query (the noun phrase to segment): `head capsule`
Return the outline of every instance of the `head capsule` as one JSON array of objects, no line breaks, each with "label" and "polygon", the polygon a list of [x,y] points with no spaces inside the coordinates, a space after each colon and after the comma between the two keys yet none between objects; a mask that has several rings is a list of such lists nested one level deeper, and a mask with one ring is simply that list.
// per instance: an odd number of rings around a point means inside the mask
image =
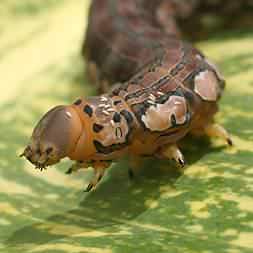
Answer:
[{"label": "head capsule", "polygon": [[45,114],[35,127],[31,137],[29,143],[22,154],[19,156],[25,156],[27,160],[28,160],[38,168],[43,169],[47,166],[54,164],[58,162],[63,158],[67,156],[74,149],[80,135],[82,131],[82,125],[78,113],[70,106],[56,106]]}]

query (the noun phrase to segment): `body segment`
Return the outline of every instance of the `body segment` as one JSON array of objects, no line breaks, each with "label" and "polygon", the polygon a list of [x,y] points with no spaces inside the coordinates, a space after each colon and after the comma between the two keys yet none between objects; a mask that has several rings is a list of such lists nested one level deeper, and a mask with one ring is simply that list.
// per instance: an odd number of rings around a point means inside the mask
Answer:
[{"label": "body segment", "polygon": [[[224,87],[224,81],[216,66],[206,59],[202,53],[191,45],[180,38],[180,32],[176,24],[176,17],[185,18],[191,14],[195,7],[194,1],[181,5],[176,1],[139,1],[93,0],[91,7],[85,45],[83,51],[87,59],[89,74],[101,89],[108,92],[100,96],[78,99],[71,105],[53,109],[40,122],[35,129],[30,143],[24,153],[28,160],[42,168],[57,162],[62,158],[66,156],[77,162],[68,171],[68,173],[91,166],[95,169],[95,176],[87,190],[96,185],[112,162],[126,155],[132,158],[150,156],[176,160],[180,166],[184,166],[184,158],[176,143],[189,133],[200,135],[218,136],[224,139],[230,144],[232,143],[228,134],[222,127],[214,124],[214,115],[218,109],[217,103],[222,94]],[[56,155],[56,149],[65,150],[57,158],[50,160],[45,154],[43,162],[38,162],[41,158],[41,150],[38,154],[38,146],[44,146],[48,143]],[[47,133],[55,133],[59,127],[62,135],[58,138]],[[66,142],[58,142],[54,139],[61,138]],[[117,82],[109,91],[108,87]],[[57,117],[58,121],[48,120]]]}]

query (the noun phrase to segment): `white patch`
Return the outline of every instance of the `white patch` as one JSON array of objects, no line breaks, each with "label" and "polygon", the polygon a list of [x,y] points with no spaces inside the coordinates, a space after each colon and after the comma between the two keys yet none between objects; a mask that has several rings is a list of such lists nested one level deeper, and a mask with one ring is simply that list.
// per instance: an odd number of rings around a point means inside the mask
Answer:
[{"label": "white patch", "polygon": [[67,110],[66,115],[70,118],[72,118],[72,116],[70,112],[68,111]]},{"label": "white patch", "polygon": [[149,97],[151,100],[155,100],[157,98],[152,94],[150,94]]},{"label": "white patch", "polygon": [[205,71],[203,71],[198,74],[195,78],[195,81],[204,81],[206,76],[207,75],[209,71],[207,70]]},{"label": "white patch", "polygon": [[172,96],[163,104],[159,104],[153,105],[149,107],[144,115],[142,115],[141,119],[147,128],[153,131],[162,131],[166,130],[171,127],[172,127],[171,116],[174,115],[176,119],[176,123],[179,125],[184,123],[186,119],[187,108],[185,99],[182,97],[176,96]]},{"label": "white patch", "polygon": [[103,110],[102,112],[106,115],[110,115],[111,114],[107,111]]},{"label": "white patch", "polygon": [[158,131],[165,130],[169,128],[169,121],[168,119],[168,124],[165,125],[167,126],[160,128],[162,127],[158,124],[159,118],[161,118],[163,116],[162,111],[162,109],[164,105],[160,104],[155,105],[157,106],[154,105],[150,107],[149,108],[144,116],[143,114],[141,118],[141,119],[147,128],[148,128],[153,131]]},{"label": "white patch", "polygon": [[197,54],[196,57],[198,60],[202,60],[203,58],[201,55]]},{"label": "white patch", "polygon": [[115,123],[112,119],[110,122],[113,127],[115,126]]},{"label": "white patch", "polygon": [[[146,127],[151,129],[150,118],[151,117],[149,117],[145,114],[143,115],[142,115],[141,119],[143,123],[144,123]],[[148,110],[151,111],[155,111],[155,106],[152,106],[151,108],[150,106]]]},{"label": "white patch", "polygon": [[153,105],[157,104],[152,100],[147,100],[148,103]]},{"label": "white patch", "polygon": [[207,70],[202,72],[201,72],[195,77],[194,81],[195,85],[194,90],[201,98],[207,101],[216,101],[218,96],[218,91],[219,87],[218,80],[214,72],[212,71]]},{"label": "white patch", "polygon": [[108,101],[108,99],[106,97],[102,96],[101,97],[101,101]]}]

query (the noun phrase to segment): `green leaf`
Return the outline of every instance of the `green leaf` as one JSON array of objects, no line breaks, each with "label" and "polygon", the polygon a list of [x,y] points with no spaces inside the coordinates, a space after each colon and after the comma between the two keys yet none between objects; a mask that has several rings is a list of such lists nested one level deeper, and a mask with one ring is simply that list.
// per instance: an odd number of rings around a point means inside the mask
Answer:
[{"label": "green leaf", "polygon": [[66,252],[71,253],[124,252],[217,253],[253,253],[253,126],[252,98],[253,92],[253,36],[251,31],[236,31],[221,33],[198,45],[210,58],[217,62],[224,73],[227,83],[226,90],[221,102],[217,121],[225,126],[232,134],[236,147],[228,148],[220,140],[195,139],[189,138],[182,149],[189,164],[183,176],[178,173],[173,163],[150,160],[145,162],[134,180],[130,182],[127,176],[127,161],[114,164],[95,191],[84,194],[83,190],[89,181],[93,171],[82,171],[70,176],[64,174],[70,163],[66,161],[41,173],[33,169],[29,163],[18,157],[27,142],[33,127],[43,113],[56,104],[65,104],[73,102],[76,97],[90,95],[95,91],[85,78],[83,62],[80,55],[80,46],[82,42],[85,25],[84,14],[89,1],[76,0],[57,2],[58,8],[50,8],[39,14],[29,13],[16,24],[8,19],[0,29],[1,34],[0,53],[1,92],[0,97],[1,118],[0,123],[0,252],[16,252]]}]

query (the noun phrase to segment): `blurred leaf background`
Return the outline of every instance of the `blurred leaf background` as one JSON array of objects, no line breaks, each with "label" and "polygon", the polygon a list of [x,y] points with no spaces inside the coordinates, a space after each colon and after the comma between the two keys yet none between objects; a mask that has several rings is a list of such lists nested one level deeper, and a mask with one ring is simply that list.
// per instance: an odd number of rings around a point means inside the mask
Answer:
[{"label": "blurred leaf background", "polygon": [[77,96],[86,96],[94,93],[92,86],[86,79],[84,73],[85,66],[80,55],[81,44],[83,39],[89,2],[85,0],[62,1],[56,0],[2,0],[0,6],[0,74],[1,82],[0,105],[1,112],[0,131],[0,252],[78,253],[117,252],[161,252],[246,253],[253,252],[253,127],[252,97],[253,93],[253,33],[249,30],[237,30],[220,32],[197,44],[205,53],[217,62],[227,78],[227,88],[221,103],[221,109],[216,120],[221,123],[232,133],[236,147],[227,148],[218,140],[209,141],[205,139],[194,140],[190,139],[185,143],[183,151],[189,164],[184,175],[177,174],[173,164],[164,162],[148,161],[134,181],[130,182],[127,176],[127,163],[115,163],[96,190],[88,194],[82,192],[93,172],[82,172],[69,176],[63,174],[71,162],[66,161],[41,173],[34,170],[30,164],[17,157],[26,143],[34,125],[44,112],[55,105],[71,103]]}]

